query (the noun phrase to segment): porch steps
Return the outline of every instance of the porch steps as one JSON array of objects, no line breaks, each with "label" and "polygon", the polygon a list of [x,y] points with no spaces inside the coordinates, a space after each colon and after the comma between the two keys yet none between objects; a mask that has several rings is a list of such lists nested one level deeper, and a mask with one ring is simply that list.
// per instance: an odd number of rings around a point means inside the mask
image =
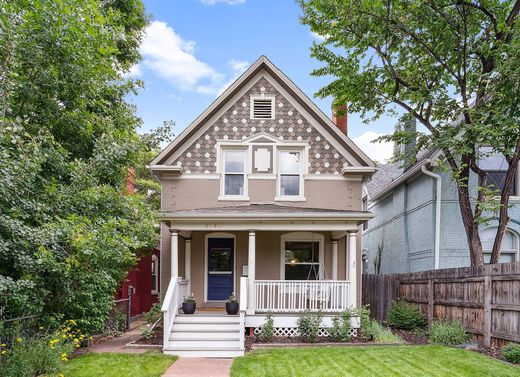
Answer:
[{"label": "porch steps", "polygon": [[192,315],[178,314],[175,319],[169,339],[168,347],[163,353],[176,355],[184,357],[235,357],[244,355],[244,345],[240,340],[241,331],[244,331],[240,324],[240,318],[237,316],[231,316],[220,313],[209,313],[196,313]]}]

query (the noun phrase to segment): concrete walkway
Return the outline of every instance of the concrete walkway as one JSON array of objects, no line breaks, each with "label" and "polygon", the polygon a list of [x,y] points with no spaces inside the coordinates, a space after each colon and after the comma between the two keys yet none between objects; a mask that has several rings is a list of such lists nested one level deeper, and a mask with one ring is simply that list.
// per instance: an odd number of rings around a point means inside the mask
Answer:
[{"label": "concrete walkway", "polygon": [[147,351],[147,349],[124,348],[125,345],[140,338],[142,334],[142,327],[147,323],[143,320],[138,320],[131,323],[130,330],[122,334],[121,336],[112,338],[89,347],[89,352],[105,352],[128,353],[143,353]]},{"label": "concrete walkway", "polygon": [[184,358],[180,357],[166,372],[163,376],[164,377],[229,377],[233,360],[234,359],[228,358]]}]

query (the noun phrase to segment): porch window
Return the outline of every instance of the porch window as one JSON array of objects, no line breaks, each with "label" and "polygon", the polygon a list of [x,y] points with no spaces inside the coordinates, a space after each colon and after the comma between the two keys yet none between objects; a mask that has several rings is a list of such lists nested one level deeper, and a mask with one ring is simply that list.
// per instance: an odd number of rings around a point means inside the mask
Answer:
[{"label": "porch window", "polygon": [[223,156],[224,164],[223,169],[224,173],[223,192],[223,196],[242,196],[246,195],[246,150],[240,150],[228,149],[223,151]]},{"label": "porch window", "polygon": [[302,164],[302,151],[296,151],[293,150],[289,151],[279,151],[278,187],[279,197],[288,197],[297,198],[302,196]]},{"label": "porch window", "polygon": [[285,280],[318,280],[319,278],[320,263],[319,250],[319,242],[305,241],[285,241],[285,257],[284,261],[285,275]]},{"label": "porch window", "polygon": [[151,293],[154,294],[158,294],[158,259],[156,255],[152,255],[151,272]]}]

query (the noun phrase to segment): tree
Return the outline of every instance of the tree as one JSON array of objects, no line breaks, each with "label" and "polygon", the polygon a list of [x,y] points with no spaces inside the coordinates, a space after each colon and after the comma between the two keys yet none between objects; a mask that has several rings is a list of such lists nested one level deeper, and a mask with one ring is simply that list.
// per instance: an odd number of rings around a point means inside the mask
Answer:
[{"label": "tree", "polygon": [[[337,105],[348,101],[351,112],[360,112],[365,119],[380,117],[384,113],[399,115],[398,109],[403,110],[426,128],[426,133],[398,131],[383,138],[398,143],[405,143],[416,137],[417,143],[412,155],[422,148],[441,149],[444,161],[457,185],[459,205],[470,251],[471,265],[483,265],[483,256],[478,224],[489,219],[489,211],[498,211],[498,226],[490,263],[497,263],[504,233],[509,220],[508,211],[510,194],[520,157],[520,89],[520,34],[518,26],[519,1],[480,0],[300,0],[304,23],[310,26],[312,31],[322,36],[324,41],[312,45],[312,56],[325,63],[324,67],[318,69],[312,73],[319,76],[331,75],[335,79],[316,94],[321,97],[333,96]],[[491,152],[504,155],[509,165],[499,203],[493,199],[498,193],[488,182],[489,177],[478,165],[478,160],[484,155],[479,146],[492,146]],[[468,182],[472,174],[478,175],[480,182],[478,193],[472,196]]]},{"label": "tree", "polygon": [[157,239],[154,212],[142,195],[123,195],[129,167],[136,165],[148,148],[136,132],[141,123],[124,97],[138,89],[140,83],[129,79],[125,73],[139,60],[138,47],[143,29],[147,23],[141,0],[62,0],[48,1],[0,0],[0,319],[36,313],[48,320],[75,319],[85,332],[94,333],[103,330],[108,313],[112,307],[114,292],[141,251],[154,246]]}]

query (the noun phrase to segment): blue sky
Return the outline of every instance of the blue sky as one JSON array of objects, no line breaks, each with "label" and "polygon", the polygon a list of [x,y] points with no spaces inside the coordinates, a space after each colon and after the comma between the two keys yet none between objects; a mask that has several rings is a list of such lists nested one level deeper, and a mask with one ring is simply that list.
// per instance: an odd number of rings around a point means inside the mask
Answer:
[{"label": "blue sky", "polygon": [[[146,11],[152,18],[141,47],[142,62],[132,70],[133,76],[144,81],[145,87],[132,101],[137,107],[137,113],[144,120],[143,131],[160,126],[165,119],[176,121],[175,134],[179,133],[213,101],[221,91],[261,55],[265,55],[294,81],[326,114],[330,115],[331,97],[323,100],[314,97],[314,93],[329,82],[331,78],[310,76],[311,71],[320,66],[320,62],[310,57],[310,46],[316,37],[311,34],[308,27],[299,22],[301,11],[294,0],[144,0]],[[392,146],[388,144],[382,145],[369,143],[378,135],[391,132],[396,120],[391,118],[383,118],[369,125],[364,124],[356,114],[349,114],[349,134],[371,157],[380,161],[390,157]]]}]

